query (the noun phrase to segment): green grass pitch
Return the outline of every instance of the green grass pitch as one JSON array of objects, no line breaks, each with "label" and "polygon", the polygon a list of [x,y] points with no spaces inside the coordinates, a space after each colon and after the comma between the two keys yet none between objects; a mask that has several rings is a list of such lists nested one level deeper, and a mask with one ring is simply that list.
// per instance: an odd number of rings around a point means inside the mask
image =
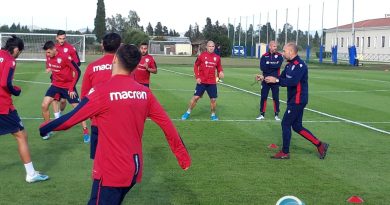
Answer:
[{"label": "green grass pitch", "polygon": [[[195,58],[155,57],[159,68],[158,74],[152,76],[151,88],[176,125],[192,157],[193,163],[191,168],[185,172],[179,167],[165,140],[162,131],[152,121],[147,121],[143,138],[145,167],[143,181],[135,186],[128,194],[123,204],[151,205],[158,204],[164,205],[203,204],[221,205],[252,204],[268,205],[275,204],[278,199],[286,195],[295,195],[309,205],[332,205],[349,204],[345,201],[354,194],[362,197],[367,205],[381,205],[390,204],[390,159],[389,155],[390,135],[382,132],[390,133],[390,74],[388,65],[366,65],[362,68],[354,68],[344,65],[337,65],[309,63],[309,103],[307,107],[317,112],[305,110],[304,125],[322,140],[330,144],[326,160],[319,160],[315,147],[294,132],[291,143],[291,160],[271,160],[270,156],[278,151],[267,148],[270,143],[281,145],[281,124],[273,119],[272,103],[268,103],[265,121],[255,121],[258,114],[260,85],[251,86],[255,74],[259,72],[258,60],[222,58],[225,74],[224,84],[218,84],[218,102],[217,111],[220,121],[210,122],[209,100],[207,95],[200,100],[189,121],[181,121],[180,116],[186,111],[189,100],[193,94],[196,82],[191,75]],[[83,143],[80,124],[66,131],[58,132],[49,141],[44,141],[39,137],[38,128],[42,121],[40,107],[42,99],[49,85],[49,76],[44,71],[44,62],[18,62],[14,84],[22,87],[21,97],[14,97],[14,102],[29,134],[29,143],[35,168],[44,172],[52,178],[48,181],[34,184],[24,182],[25,172],[19,158],[15,139],[10,135],[0,136],[0,204],[37,204],[41,205],[86,204],[90,194],[92,162],[89,158],[89,146]],[[286,100],[286,88],[281,88],[280,96],[281,100]],[[286,105],[281,102],[281,117]],[[92,55],[88,61],[98,58]]]}]

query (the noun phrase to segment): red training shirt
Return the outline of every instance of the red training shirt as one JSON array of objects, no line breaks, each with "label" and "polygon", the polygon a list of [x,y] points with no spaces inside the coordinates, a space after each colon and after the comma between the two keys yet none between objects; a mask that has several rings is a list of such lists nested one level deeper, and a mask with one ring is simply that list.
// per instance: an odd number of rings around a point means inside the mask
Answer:
[{"label": "red training shirt", "polygon": [[73,92],[76,85],[80,75],[80,69],[76,66],[78,65],[73,64],[71,60],[71,57],[61,52],[57,52],[56,56],[52,57],[47,57],[46,60],[46,65],[47,69],[50,69],[52,73],[52,85],[56,86],[57,87],[68,89],[69,92]]},{"label": "red training shirt", "polygon": [[0,50],[0,114],[9,114],[9,112],[15,110],[12,99],[11,95],[19,96],[17,95],[19,95],[21,91],[19,87],[15,86],[12,85],[12,81],[14,76],[14,72],[16,68],[16,62],[14,57],[6,50]]},{"label": "red training shirt", "polygon": [[196,78],[200,78],[201,79],[201,83],[206,84],[216,84],[216,69],[218,73],[224,70],[223,69],[221,65],[221,61],[220,56],[214,53],[210,53],[206,51],[200,54],[197,58],[194,65],[194,73]]},{"label": "red training shirt", "polygon": [[142,57],[137,67],[133,72],[134,78],[138,83],[145,84],[150,84],[150,73],[147,69],[146,71],[145,63],[147,64],[148,68],[158,69],[156,63],[154,59],[151,55],[147,54],[143,56]]}]

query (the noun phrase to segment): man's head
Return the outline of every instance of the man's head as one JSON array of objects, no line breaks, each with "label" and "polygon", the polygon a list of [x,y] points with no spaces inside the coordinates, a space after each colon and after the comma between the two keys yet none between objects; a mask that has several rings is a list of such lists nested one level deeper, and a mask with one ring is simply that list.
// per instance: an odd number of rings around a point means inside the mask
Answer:
[{"label": "man's head", "polygon": [[109,53],[115,53],[120,46],[121,44],[121,37],[119,34],[115,33],[109,33],[104,36],[102,41],[102,45],[104,52]]},{"label": "man's head", "polygon": [[288,43],[284,46],[283,51],[283,55],[286,60],[291,60],[297,56],[298,52],[298,48],[296,44],[291,42],[289,43]]},{"label": "man's head", "polygon": [[57,51],[55,45],[53,41],[48,41],[44,44],[43,49],[44,50],[46,51],[46,56],[50,57],[54,57],[57,53]]},{"label": "man's head", "polygon": [[141,54],[139,50],[135,45],[129,44],[123,44],[123,45],[119,47],[115,55],[113,62],[113,72],[114,74],[123,71],[127,73],[131,73],[137,66],[138,65],[140,60],[141,60]]},{"label": "man's head", "polygon": [[65,43],[66,39],[66,32],[62,30],[58,30],[56,38],[57,42],[61,45],[63,45]]},{"label": "man's head", "polygon": [[208,41],[206,46],[207,48],[207,52],[212,53],[214,53],[215,47],[215,45],[213,41]]},{"label": "man's head", "polygon": [[269,45],[269,52],[271,53],[275,53],[277,50],[277,43],[274,41],[270,41],[268,47]]},{"label": "man's head", "polygon": [[142,44],[141,42],[139,49],[143,57],[144,56],[148,54],[148,43],[144,42]]},{"label": "man's head", "polygon": [[1,49],[6,50],[15,58],[17,58],[21,53],[24,49],[24,44],[23,40],[19,38],[14,35],[11,35],[11,39],[10,37],[6,42],[4,47]]}]

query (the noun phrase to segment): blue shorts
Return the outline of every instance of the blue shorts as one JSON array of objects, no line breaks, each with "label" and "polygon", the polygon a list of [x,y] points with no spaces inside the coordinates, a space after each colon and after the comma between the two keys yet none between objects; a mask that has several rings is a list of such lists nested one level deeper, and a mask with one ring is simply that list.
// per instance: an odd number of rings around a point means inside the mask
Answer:
[{"label": "blue shorts", "polygon": [[58,93],[60,96],[60,98],[65,98],[71,104],[77,103],[81,102],[79,100],[78,94],[76,89],[73,90],[76,92],[76,97],[72,99],[70,97],[68,91],[68,89],[56,87],[56,86],[51,85],[47,91],[45,95],[46,96],[51,97],[55,99],[57,98],[58,100]]},{"label": "blue shorts", "polygon": [[15,110],[13,111],[12,111],[8,114],[0,114],[0,135],[10,134],[15,133],[19,131],[24,130],[24,127],[22,122],[18,115],[17,111]]},{"label": "blue shorts", "polygon": [[208,94],[210,98],[210,99],[215,98],[217,98],[217,88],[216,84],[197,84],[195,90],[194,96],[197,96],[202,97],[202,96],[206,90]]},{"label": "blue shorts", "polygon": [[88,205],[120,205],[128,192],[135,184],[136,183],[132,183],[129,187],[113,187],[103,186],[101,182],[101,180],[98,180],[94,179],[92,186],[91,194],[90,199],[88,203]]}]

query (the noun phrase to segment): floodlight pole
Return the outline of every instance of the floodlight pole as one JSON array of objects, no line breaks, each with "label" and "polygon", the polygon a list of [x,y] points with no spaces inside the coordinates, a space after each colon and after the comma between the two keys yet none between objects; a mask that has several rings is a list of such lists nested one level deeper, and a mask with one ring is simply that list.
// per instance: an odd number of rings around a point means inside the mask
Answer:
[{"label": "floodlight pole", "polygon": [[276,22],[275,37],[275,43],[279,42],[277,41],[278,33],[278,28],[277,25],[278,27],[277,21],[278,23],[277,19],[278,21],[278,12],[276,9]]},{"label": "floodlight pole", "polygon": [[297,23],[297,27],[296,31],[297,29],[296,38],[296,45],[298,45],[299,33],[299,28],[298,30],[299,22],[299,12],[300,14],[299,10],[299,6],[298,8]]},{"label": "floodlight pole", "polygon": [[266,43],[268,44],[269,40],[269,11],[267,14],[267,39]]},{"label": "floodlight pole", "polygon": [[288,8],[286,8],[286,16],[285,31],[285,46],[287,43],[287,36],[288,38],[287,33],[287,29],[288,15]]},{"label": "floodlight pole", "polygon": [[354,19],[354,0],[352,0],[352,46],[355,46],[355,34]]},{"label": "floodlight pole", "polygon": [[336,28],[336,46],[338,46],[338,33],[339,27],[338,29],[339,25],[339,0],[337,0],[337,13]]},{"label": "floodlight pole", "polygon": [[323,44],[323,32],[324,34],[323,29],[324,15],[324,2],[323,0],[322,13],[322,21],[321,36],[321,47]]}]

